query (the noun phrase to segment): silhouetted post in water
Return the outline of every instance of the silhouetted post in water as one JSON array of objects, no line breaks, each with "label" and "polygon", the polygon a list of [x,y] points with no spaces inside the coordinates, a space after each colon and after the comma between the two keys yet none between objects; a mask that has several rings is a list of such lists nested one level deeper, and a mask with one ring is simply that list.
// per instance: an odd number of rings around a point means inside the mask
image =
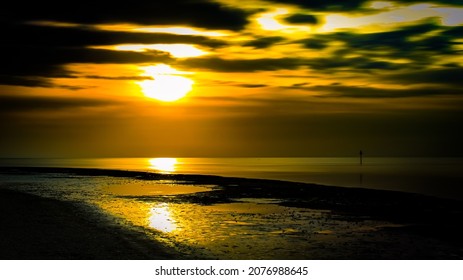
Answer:
[{"label": "silhouetted post in water", "polygon": [[363,152],[361,149],[359,153],[360,165],[363,165]]}]

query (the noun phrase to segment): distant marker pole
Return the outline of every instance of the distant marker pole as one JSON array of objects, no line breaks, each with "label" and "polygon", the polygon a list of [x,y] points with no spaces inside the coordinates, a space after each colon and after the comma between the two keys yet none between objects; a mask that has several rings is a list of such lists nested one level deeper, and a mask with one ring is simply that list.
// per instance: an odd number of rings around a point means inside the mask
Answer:
[{"label": "distant marker pole", "polygon": [[363,152],[361,149],[359,153],[360,165],[363,165]]}]

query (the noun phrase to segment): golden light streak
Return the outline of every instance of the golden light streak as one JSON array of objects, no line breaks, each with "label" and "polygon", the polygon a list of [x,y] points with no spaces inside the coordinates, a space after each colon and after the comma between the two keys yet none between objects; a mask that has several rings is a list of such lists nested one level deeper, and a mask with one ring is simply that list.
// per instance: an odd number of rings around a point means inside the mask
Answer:
[{"label": "golden light streak", "polygon": [[71,28],[80,27],[83,25],[81,24],[64,22],[54,21],[38,20],[40,21],[29,21],[28,23],[33,25],[42,26],[61,27]]},{"label": "golden light streak", "polygon": [[219,37],[226,36],[230,35],[229,32],[223,31],[208,31],[195,28],[185,27],[137,27],[139,28],[134,28],[133,31],[143,32],[150,33],[167,33],[181,35],[194,35],[212,37]]},{"label": "golden light streak", "polygon": [[219,37],[232,35],[230,31],[218,30],[214,31],[197,28],[188,27],[182,26],[146,26],[131,24],[99,24],[94,26],[99,30],[112,31],[134,32],[151,33],[164,33],[180,35],[193,35],[211,37]]},{"label": "golden light streak", "polygon": [[151,45],[152,49],[168,52],[173,56],[179,58],[194,57],[201,56],[207,54],[207,52],[203,51],[196,47],[192,45],[186,44],[153,44],[155,45]]},{"label": "golden light streak", "polygon": [[195,57],[201,56],[207,54],[208,52],[202,50],[193,45],[187,44],[121,44],[123,45],[105,46],[94,46],[91,48],[99,49],[114,50],[123,51],[144,52],[153,50],[157,50],[170,53],[174,57],[180,58]]}]

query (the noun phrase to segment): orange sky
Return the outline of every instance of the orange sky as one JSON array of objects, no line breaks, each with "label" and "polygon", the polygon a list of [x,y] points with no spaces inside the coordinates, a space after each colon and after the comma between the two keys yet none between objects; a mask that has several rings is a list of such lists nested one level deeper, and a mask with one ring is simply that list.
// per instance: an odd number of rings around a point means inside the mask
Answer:
[{"label": "orange sky", "polygon": [[0,52],[3,64],[0,76],[0,157],[58,157],[139,156],[143,157],[236,156],[355,156],[360,148],[372,155],[397,156],[463,156],[463,137],[459,127],[462,121],[463,33],[463,4],[452,0],[418,1],[372,1],[358,0],[336,1],[268,0],[262,1],[208,0],[176,1],[165,3],[141,2],[132,7],[107,1],[95,3],[80,2],[72,12],[66,6],[47,1],[33,4],[27,9],[16,3],[9,3],[0,14],[5,33]]}]

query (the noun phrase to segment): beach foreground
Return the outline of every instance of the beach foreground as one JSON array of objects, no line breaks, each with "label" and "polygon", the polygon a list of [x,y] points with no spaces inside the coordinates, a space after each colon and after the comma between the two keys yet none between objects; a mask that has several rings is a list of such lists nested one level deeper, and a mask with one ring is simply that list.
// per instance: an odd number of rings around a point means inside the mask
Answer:
[{"label": "beach foreground", "polygon": [[2,226],[0,233],[0,259],[166,259],[179,258],[180,256],[166,250],[162,245],[141,235],[109,223],[105,224],[97,223],[90,217],[86,216],[76,205],[55,200],[7,190],[0,190],[0,219]]},{"label": "beach foreground", "polygon": [[86,169],[36,168],[1,168],[0,215],[2,225],[0,247],[1,259],[386,259],[463,259],[463,248],[461,222],[463,215],[462,201],[398,192],[333,187],[278,181],[194,175],[174,175],[127,171]]}]

